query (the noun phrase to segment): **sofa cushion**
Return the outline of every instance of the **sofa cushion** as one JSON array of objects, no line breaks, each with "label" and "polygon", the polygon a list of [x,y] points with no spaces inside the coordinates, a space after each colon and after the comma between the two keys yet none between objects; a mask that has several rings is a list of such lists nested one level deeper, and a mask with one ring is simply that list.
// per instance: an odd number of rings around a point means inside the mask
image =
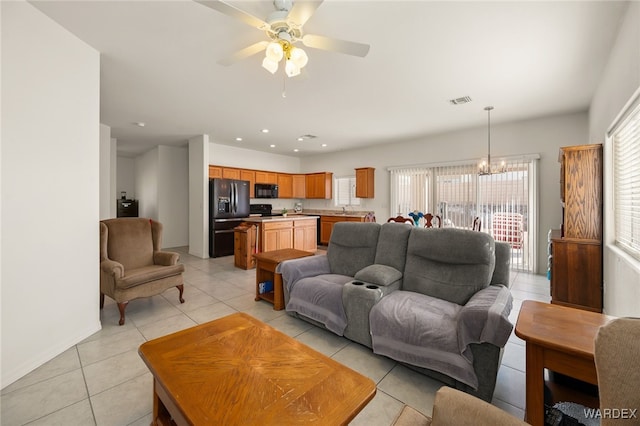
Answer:
[{"label": "sofa cushion", "polygon": [[327,251],[327,258],[329,262],[331,273],[353,277],[357,272],[365,267],[374,263],[379,232],[381,225],[377,223],[339,222],[334,225]]},{"label": "sofa cushion", "polygon": [[378,238],[375,260],[375,264],[387,265],[394,268],[402,273],[404,270],[406,259],[407,242],[412,229],[412,227],[400,223],[390,222],[382,224]]},{"label": "sofa cushion", "polygon": [[289,301],[286,305],[286,312],[294,312],[312,319],[322,324],[329,330],[341,336],[342,336],[347,324],[347,321],[342,302],[342,296],[343,286],[348,282],[352,281],[352,277],[336,274],[326,274],[299,279],[291,289]]},{"label": "sofa cushion", "polygon": [[495,265],[495,257],[494,253],[495,245],[493,238],[487,234],[475,231],[451,228],[418,228],[414,227],[409,238],[403,284],[403,290],[416,292],[462,305],[466,303],[473,294],[490,284]]},{"label": "sofa cushion", "polygon": [[107,226],[107,252],[110,260],[114,260],[122,264],[125,270],[135,269],[154,264],[153,255],[154,249],[152,235],[152,227],[149,219],[141,218],[126,218],[126,220],[120,219],[110,219],[101,221]]},{"label": "sofa cushion", "polygon": [[125,269],[124,276],[120,279],[116,279],[116,285],[118,288],[125,289],[170,276],[182,274],[185,268],[183,264],[177,264],[171,266],[151,265],[129,270]]},{"label": "sofa cushion", "polygon": [[366,267],[356,273],[354,277],[357,280],[381,286],[388,286],[402,279],[402,273],[396,269],[390,266],[377,264],[373,264]]},{"label": "sofa cushion", "polygon": [[454,303],[425,295],[406,291],[396,291],[382,298],[370,311],[370,328],[374,353],[386,356],[398,361],[437,371],[477,389],[478,380],[473,367],[473,363],[461,355],[458,342],[457,327],[458,315],[462,307]]}]

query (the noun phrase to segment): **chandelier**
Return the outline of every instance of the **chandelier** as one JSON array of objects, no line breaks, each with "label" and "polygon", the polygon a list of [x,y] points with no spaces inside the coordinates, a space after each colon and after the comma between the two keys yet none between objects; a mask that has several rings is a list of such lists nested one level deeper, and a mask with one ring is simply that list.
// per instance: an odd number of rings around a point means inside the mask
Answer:
[{"label": "chandelier", "polygon": [[499,165],[494,166],[491,162],[490,145],[490,112],[495,108],[492,106],[488,106],[483,109],[487,111],[488,117],[488,150],[487,157],[486,161],[482,160],[478,167],[478,174],[482,176],[483,175],[489,175],[502,173],[506,172],[506,165],[503,160]]},{"label": "chandelier", "polygon": [[289,78],[299,75],[302,68],[308,63],[308,57],[306,53],[303,49],[293,46],[291,40],[291,36],[287,31],[283,31],[278,34],[277,39],[268,44],[265,51],[265,56],[261,66],[273,74],[278,70],[279,63],[284,57],[285,61],[285,72]]}]

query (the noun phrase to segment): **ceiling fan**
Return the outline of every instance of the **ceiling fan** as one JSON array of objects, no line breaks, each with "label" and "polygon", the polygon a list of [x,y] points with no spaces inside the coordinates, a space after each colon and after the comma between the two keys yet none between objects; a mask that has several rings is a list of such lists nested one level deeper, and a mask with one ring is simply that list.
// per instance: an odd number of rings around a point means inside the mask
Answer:
[{"label": "ceiling fan", "polygon": [[221,0],[194,0],[197,2],[241,21],[266,33],[269,39],[255,43],[236,52],[230,56],[219,61],[220,65],[230,65],[265,50],[265,55],[262,66],[273,74],[277,71],[280,60],[285,59],[285,72],[290,77],[300,74],[300,70],[306,65],[308,58],[304,50],[294,45],[299,42],[308,47],[362,57],[368,54],[370,46],[366,44],[311,34],[304,34],[303,27],[324,0],[301,0],[294,3],[293,0],[274,0],[275,11],[264,20],[254,16],[232,5]]}]

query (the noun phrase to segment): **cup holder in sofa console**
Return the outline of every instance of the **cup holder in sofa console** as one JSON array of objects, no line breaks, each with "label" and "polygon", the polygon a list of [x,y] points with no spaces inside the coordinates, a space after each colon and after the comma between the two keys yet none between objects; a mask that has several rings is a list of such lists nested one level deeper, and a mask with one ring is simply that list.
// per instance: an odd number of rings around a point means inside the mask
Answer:
[{"label": "cup holder in sofa console", "polygon": [[343,288],[342,299],[346,317],[347,317],[347,326],[344,331],[344,336],[350,339],[369,347],[372,346],[369,323],[369,314],[371,309],[386,293],[385,289],[373,284],[355,280],[346,284]]}]

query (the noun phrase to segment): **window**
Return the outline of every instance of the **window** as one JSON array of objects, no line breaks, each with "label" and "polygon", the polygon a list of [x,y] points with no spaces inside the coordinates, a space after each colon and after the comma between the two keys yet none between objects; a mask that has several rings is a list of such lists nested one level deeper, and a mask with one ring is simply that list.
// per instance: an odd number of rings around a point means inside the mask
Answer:
[{"label": "window", "polygon": [[360,199],[355,196],[355,191],[356,181],[355,176],[351,176],[347,177],[341,177],[335,179],[335,206],[353,206],[360,205]]},{"label": "window", "polygon": [[409,213],[415,210],[442,216],[444,227],[450,227],[471,229],[477,216],[481,222],[481,230],[491,235],[498,241],[508,242],[512,249],[511,265],[513,269],[536,272],[536,237],[537,233],[535,215],[537,209],[536,186],[537,154],[509,159],[506,163],[507,169],[505,173],[483,176],[478,175],[477,163],[467,162],[462,163],[402,168],[390,168],[390,217],[400,216],[409,217]]},{"label": "window", "polygon": [[638,165],[640,161],[640,95],[626,111],[610,133],[610,138],[612,142],[613,156],[613,190],[615,214],[614,218],[615,224],[615,244],[636,258],[640,260],[640,169]]}]

